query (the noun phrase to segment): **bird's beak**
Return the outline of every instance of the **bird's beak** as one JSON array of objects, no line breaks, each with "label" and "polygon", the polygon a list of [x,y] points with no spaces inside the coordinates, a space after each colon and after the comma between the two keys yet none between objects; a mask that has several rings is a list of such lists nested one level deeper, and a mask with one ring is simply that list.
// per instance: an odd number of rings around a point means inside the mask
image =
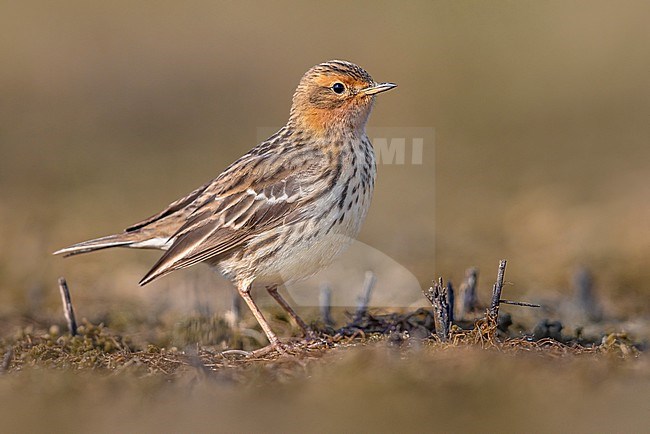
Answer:
[{"label": "bird's beak", "polygon": [[361,89],[360,93],[367,95],[372,95],[387,91],[398,86],[394,83],[376,83],[366,88]]}]

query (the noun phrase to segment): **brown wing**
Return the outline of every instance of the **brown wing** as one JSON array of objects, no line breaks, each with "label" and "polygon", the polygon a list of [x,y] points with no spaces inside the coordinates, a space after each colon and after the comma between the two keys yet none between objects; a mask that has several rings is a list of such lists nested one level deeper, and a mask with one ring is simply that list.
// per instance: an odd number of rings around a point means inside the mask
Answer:
[{"label": "brown wing", "polygon": [[[197,200],[202,202],[192,213],[174,236],[174,242],[142,280],[139,284],[143,285],[155,279],[178,269],[185,268],[238,247],[255,235],[272,229],[285,223],[299,204],[305,202],[305,195],[299,177],[294,170],[289,171],[280,168],[273,175],[250,182],[237,182],[230,185],[227,191],[211,194],[220,190],[217,184],[203,190],[204,198]],[[219,185],[227,180],[216,180]]]}]

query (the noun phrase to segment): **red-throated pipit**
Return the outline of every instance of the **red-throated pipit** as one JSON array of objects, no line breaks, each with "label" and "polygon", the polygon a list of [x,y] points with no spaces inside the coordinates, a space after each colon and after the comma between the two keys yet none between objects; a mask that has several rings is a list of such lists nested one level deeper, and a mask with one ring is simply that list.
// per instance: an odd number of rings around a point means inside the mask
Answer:
[{"label": "red-throated pipit", "polygon": [[220,175],[151,217],[128,228],[124,232],[76,244],[54,253],[72,255],[112,247],[151,248],[166,251],[139,283],[143,285],[176,270],[206,261],[233,282],[269,339],[271,348],[281,349],[280,342],[249,293],[253,285],[263,285],[305,332],[308,328],[277,291],[277,284],[288,283],[312,275],[328,264],[356,238],[370,204],[376,171],[375,154],[364,129],[377,94],[392,89],[396,84],[375,82],[365,70],[349,62],[334,60],[312,67],[302,78],[295,92],[288,122],[278,132],[233,163]]}]

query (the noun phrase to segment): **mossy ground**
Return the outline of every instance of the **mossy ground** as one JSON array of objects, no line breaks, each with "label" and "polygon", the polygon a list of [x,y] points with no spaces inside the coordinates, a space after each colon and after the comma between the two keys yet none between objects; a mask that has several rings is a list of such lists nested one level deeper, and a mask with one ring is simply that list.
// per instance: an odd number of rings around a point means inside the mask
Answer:
[{"label": "mossy ground", "polygon": [[[60,325],[41,330],[27,329],[2,342],[6,366],[0,380],[1,414],[14,433],[54,427],[58,430],[107,432],[128,431],[191,430],[201,432],[269,431],[274,432],[411,429],[454,432],[480,429],[508,431],[525,429],[534,432],[565,430],[567,420],[572,419],[576,430],[609,429],[642,430],[641,420],[632,414],[646,408],[650,391],[650,364],[636,345],[623,335],[606,335],[599,344],[562,343],[551,339],[510,338],[498,331],[494,323],[480,319],[471,331],[454,327],[448,343],[433,337],[414,337],[406,330],[383,333],[346,329],[292,345],[287,354],[272,353],[259,358],[220,354],[223,347],[188,344],[184,348],[137,344],[104,326],[83,322],[76,337],[60,331]],[[28,410],[40,415],[36,418],[21,418]],[[391,316],[395,325],[408,315]]]}]

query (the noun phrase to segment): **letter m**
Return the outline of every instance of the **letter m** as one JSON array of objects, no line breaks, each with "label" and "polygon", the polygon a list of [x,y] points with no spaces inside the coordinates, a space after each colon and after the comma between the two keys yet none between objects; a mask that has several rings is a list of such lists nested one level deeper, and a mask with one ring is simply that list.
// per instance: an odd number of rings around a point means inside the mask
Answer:
[{"label": "letter m", "polygon": [[394,138],[390,139],[390,143],[387,138],[375,138],[374,143],[377,150],[378,158],[378,162],[381,164],[394,164],[403,165],[405,162],[405,158],[406,138]]}]

